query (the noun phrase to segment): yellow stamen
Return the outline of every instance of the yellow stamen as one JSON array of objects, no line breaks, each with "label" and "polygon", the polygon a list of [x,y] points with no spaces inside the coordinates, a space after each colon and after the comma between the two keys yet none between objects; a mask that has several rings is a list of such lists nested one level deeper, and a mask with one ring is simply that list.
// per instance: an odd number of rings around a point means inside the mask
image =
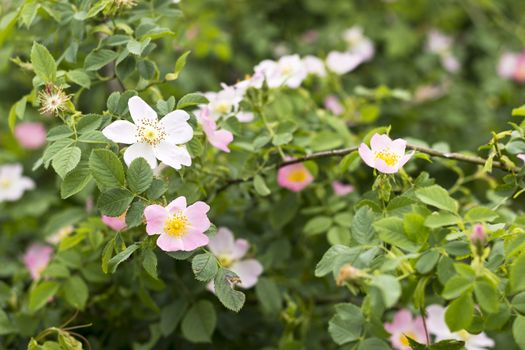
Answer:
[{"label": "yellow stamen", "polygon": [[12,182],[8,179],[1,179],[0,182],[0,188],[6,189],[10,187],[11,183]]},{"label": "yellow stamen", "polygon": [[291,182],[303,182],[307,180],[307,175],[306,171],[302,170],[295,170],[289,173],[287,177],[287,179]]},{"label": "yellow stamen", "polygon": [[164,231],[171,236],[178,237],[182,237],[187,233],[188,219],[182,212],[178,212],[170,217],[166,222],[164,227]]},{"label": "yellow stamen", "polygon": [[231,266],[233,262],[233,260],[228,256],[224,255],[220,255],[218,258],[219,262],[223,268],[224,267],[227,268]]},{"label": "yellow stamen", "polygon": [[165,139],[166,135],[165,128],[156,120],[142,119],[138,125],[137,132],[137,137],[139,140],[141,142],[149,144],[153,146],[157,145]]},{"label": "yellow stamen", "polygon": [[461,339],[461,340],[466,341],[471,337],[471,334],[464,330],[460,330],[457,334],[458,334]]},{"label": "yellow stamen", "polygon": [[384,161],[388,166],[394,166],[399,160],[399,156],[395,154],[388,150],[384,150],[380,151],[375,154],[376,159],[380,159]]},{"label": "yellow stamen", "polygon": [[404,346],[409,346],[409,342],[408,338],[410,338],[416,340],[417,340],[416,337],[417,337],[415,333],[411,331],[410,331],[402,334],[399,339],[400,343]]},{"label": "yellow stamen", "polygon": [[218,103],[215,108],[215,111],[220,114],[225,114],[229,112],[231,108],[228,102],[222,101]]}]

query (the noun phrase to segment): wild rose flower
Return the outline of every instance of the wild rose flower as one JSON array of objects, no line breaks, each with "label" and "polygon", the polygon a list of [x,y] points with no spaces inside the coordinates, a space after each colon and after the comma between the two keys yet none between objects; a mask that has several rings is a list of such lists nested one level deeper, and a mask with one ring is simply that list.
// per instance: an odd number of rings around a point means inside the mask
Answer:
[{"label": "wild rose flower", "polygon": [[74,231],[74,227],[72,225],[68,225],[59,229],[58,231],[51,235],[46,238],[46,242],[50,243],[51,244],[56,245],[62,241],[62,240],[68,236]]},{"label": "wild rose flower", "polygon": [[339,75],[345,74],[353,70],[359,66],[363,62],[363,58],[359,55],[346,52],[331,51],[326,58],[326,64],[329,70]]},{"label": "wild rose flower", "polygon": [[517,157],[525,163],[525,154],[521,153],[523,154],[518,154]]},{"label": "wild rose flower", "polygon": [[405,155],[406,141],[402,139],[391,140],[389,136],[385,135],[380,135],[376,133],[372,136],[370,144],[371,148],[363,143],[358,147],[359,154],[363,161],[369,166],[376,169],[381,172],[389,174],[398,172],[401,167],[411,158],[415,151],[413,151]]},{"label": "wild rose flower", "polygon": [[456,72],[460,69],[460,64],[456,57],[454,56],[452,51],[453,39],[450,37],[437,30],[431,30],[428,34],[426,46],[427,51],[436,54],[440,56],[441,62],[443,67],[448,71],[452,73]]},{"label": "wild rose flower", "polygon": [[263,74],[270,88],[275,88],[284,85],[294,89],[300,86],[302,82],[307,76],[307,70],[299,56],[300,55],[290,55],[281,57],[278,61],[264,60],[255,67],[255,72]]},{"label": "wild rose flower", "polygon": [[[300,192],[311,183],[313,182],[314,178],[307,169],[302,163],[293,164],[281,167],[278,171],[277,180],[279,186],[290,190],[294,192]],[[293,158],[287,158],[288,161]]]},{"label": "wild rose flower", "polygon": [[206,203],[199,201],[187,207],[186,198],[182,196],[172,201],[165,207],[158,205],[151,205],[145,208],[144,213],[146,221],[146,232],[150,235],[160,235],[157,241],[157,245],[163,250],[169,252],[182,250],[183,251],[191,251],[199,247],[207,245],[209,241],[208,237],[203,233],[211,226],[207,214],[210,208]]},{"label": "wild rose flower", "polygon": [[32,179],[22,176],[22,166],[19,164],[13,164],[11,165],[6,165],[0,166],[0,202],[7,201],[15,201],[21,198],[26,190],[30,190],[35,188],[35,184]]},{"label": "wild rose flower", "polygon": [[[210,239],[208,245],[209,249],[217,258],[222,266],[237,274],[241,281],[239,287],[246,289],[253,287],[257,283],[258,277],[263,273],[263,268],[259,261],[252,259],[243,259],[249,249],[250,245],[248,241],[244,239],[239,239],[235,240],[232,232],[226,228],[219,228],[215,236]],[[213,281],[208,284],[208,289],[214,291],[214,284]]]},{"label": "wild rose flower", "polygon": [[102,131],[105,137],[117,143],[130,144],[124,154],[125,163],[129,166],[134,159],[143,157],[153,170],[157,165],[157,159],[176,169],[180,169],[182,165],[191,166],[191,158],[185,146],[178,146],[191,140],[193,136],[193,131],[187,121],[190,117],[187,112],[180,110],[170,112],[159,121],[157,114],[150,106],[139,97],[135,96],[128,100],[129,110],[134,123],[124,120],[118,120],[112,123]]},{"label": "wild rose flower", "polygon": [[354,192],[355,188],[351,185],[348,185],[338,181],[333,181],[331,185],[334,192],[337,196],[344,196],[350,193]]},{"label": "wild rose flower", "polygon": [[208,108],[204,107],[201,111],[199,121],[207,138],[209,143],[216,148],[225,152],[230,153],[228,146],[233,140],[233,135],[230,131],[222,129],[218,129],[216,124],[214,120],[210,116]]},{"label": "wild rose flower", "polygon": [[18,142],[23,148],[31,150],[39,148],[45,144],[46,140],[46,129],[42,123],[34,122],[24,122],[16,125],[14,131],[14,135]]},{"label": "wild rose flower", "polygon": [[208,92],[204,94],[209,102],[207,106],[210,115],[215,121],[222,116],[228,115],[238,109],[239,104],[243,98],[243,94],[241,94],[233,87],[222,84],[223,89],[218,92]]},{"label": "wild rose flower", "polygon": [[103,223],[105,224],[113,230],[118,232],[123,230],[127,228],[127,225],[125,220],[127,212],[127,209],[124,213],[117,217],[112,217],[104,215],[103,214],[101,218]]},{"label": "wild rose flower", "polygon": [[495,346],[495,342],[491,339],[483,332],[476,335],[471,334],[464,330],[457,332],[451,332],[445,322],[445,308],[439,305],[431,305],[426,308],[427,316],[427,320],[426,320],[428,331],[436,337],[436,342],[448,339],[453,339],[463,341],[465,342],[465,348],[468,350],[485,350]]},{"label": "wild rose flower", "polygon": [[390,342],[395,349],[400,350],[410,350],[411,348],[408,341],[408,337],[420,343],[424,343],[426,340],[425,331],[422,317],[420,316],[413,318],[411,312],[407,309],[403,309],[396,312],[392,323],[385,323],[384,326],[385,330],[391,334],[390,338]]},{"label": "wild rose flower", "polygon": [[324,62],[319,58],[315,56],[309,55],[305,56],[302,60],[306,70],[308,74],[317,75],[315,76],[321,77],[325,77],[326,75],[326,71]]},{"label": "wild rose flower", "polygon": [[340,102],[337,96],[333,95],[330,95],[325,98],[324,103],[325,108],[329,110],[335,115],[340,115],[344,112],[344,108],[342,104]]},{"label": "wild rose flower", "polygon": [[368,61],[373,58],[375,51],[373,42],[363,34],[363,27],[355,26],[348,29],[343,32],[343,38],[346,42],[348,46],[348,51],[361,57],[363,61]]},{"label": "wild rose flower", "polygon": [[519,83],[525,83],[525,52],[521,53],[515,53],[507,52],[502,54],[498,66],[498,74],[501,78],[514,80]]},{"label": "wild rose flower", "polygon": [[40,108],[39,110],[42,115],[47,116],[57,116],[67,110],[67,106],[70,100],[70,96],[68,95],[60,88],[51,84],[49,84],[44,87],[44,89],[38,93],[38,100]]},{"label": "wild rose flower", "polygon": [[38,280],[41,274],[46,268],[50,261],[53,250],[51,247],[36,243],[32,243],[28,248],[26,252],[23,257],[23,261],[26,267],[29,271],[33,280]]}]

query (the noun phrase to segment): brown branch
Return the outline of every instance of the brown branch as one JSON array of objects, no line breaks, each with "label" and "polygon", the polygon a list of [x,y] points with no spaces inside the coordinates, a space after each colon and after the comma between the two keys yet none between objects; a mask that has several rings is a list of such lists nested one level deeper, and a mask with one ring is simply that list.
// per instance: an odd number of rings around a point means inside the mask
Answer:
[{"label": "brown branch", "polygon": [[[406,148],[430,155],[436,157],[461,161],[480,165],[484,165],[487,160],[477,156],[472,156],[451,152],[442,152],[429,148],[408,144],[407,143]],[[344,156],[358,150],[358,147],[349,147],[351,148],[338,149],[316,153],[306,156],[285,161],[280,164],[278,168],[285,166],[315,159],[337,156]],[[494,161],[492,164],[493,167],[509,172],[516,170],[499,161]]]},{"label": "brown branch", "polygon": [[[430,148],[407,144],[406,148],[432,156],[447,159],[449,159],[481,165],[485,165],[487,160],[481,157],[452,152],[443,152]],[[273,166],[279,168],[293,164],[301,163],[306,161],[324,158],[335,157],[341,157],[358,150],[358,146],[348,147],[350,148],[337,149],[315,153],[302,157],[287,160]],[[226,181],[214,194],[218,194],[222,192],[233,185],[246,182],[253,180],[253,176],[241,179],[231,179]],[[513,172],[518,169],[509,166],[499,161],[493,161],[492,166],[499,169],[509,172]]]}]

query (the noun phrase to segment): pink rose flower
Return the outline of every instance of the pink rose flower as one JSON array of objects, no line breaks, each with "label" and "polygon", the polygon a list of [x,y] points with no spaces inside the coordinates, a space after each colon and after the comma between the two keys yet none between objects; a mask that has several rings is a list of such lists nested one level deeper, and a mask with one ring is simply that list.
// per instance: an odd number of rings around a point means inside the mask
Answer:
[{"label": "pink rose flower", "polygon": [[436,337],[435,341],[437,342],[448,339],[453,339],[463,341],[465,342],[465,348],[468,350],[485,350],[495,346],[495,342],[491,339],[483,332],[476,335],[471,334],[464,330],[456,332],[451,332],[445,322],[445,307],[438,305],[431,305],[426,308],[427,316],[427,320],[426,320],[428,331]]},{"label": "pink rose flower", "polygon": [[337,196],[344,196],[350,193],[354,192],[355,188],[351,185],[348,185],[338,181],[333,181],[331,185],[334,192]]},{"label": "pink rose flower", "polygon": [[324,103],[325,108],[331,111],[336,116],[340,115],[344,112],[344,108],[340,102],[337,96],[333,95],[330,95],[325,98]]},{"label": "pink rose flower", "polygon": [[112,217],[104,215],[102,215],[102,221],[109,227],[113,230],[116,231],[121,231],[127,228],[127,225],[125,220],[127,212],[127,209],[124,213],[117,217]]},{"label": "pink rose flower", "polygon": [[165,207],[158,205],[151,205],[145,208],[144,213],[146,220],[146,232],[150,235],[160,235],[157,241],[157,245],[163,250],[169,252],[182,250],[183,251],[191,251],[199,247],[207,245],[209,241],[208,237],[203,233],[212,225],[206,215],[210,208],[206,203],[199,201],[187,207],[186,198],[182,196],[172,201]]},{"label": "pink rose flower", "polygon": [[390,341],[393,347],[398,350],[411,350],[407,337],[408,337],[420,343],[424,343],[426,339],[422,316],[420,316],[413,318],[411,313],[408,309],[403,309],[398,311],[395,315],[392,323],[385,323],[384,326],[385,330],[391,334]]},{"label": "pink rose flower", "polygon": [[217,125],[211,116],[210,117],[209,109],[206,107],[201,110],[200,118],[200,122],[202,126],[209,143],[216,148],[225,152],[230,153],[228,146],[233,140],[233,134],[229,131],[222,129],[217,129]]},{"label": "pink rose flower", "polygon": [[[248,241],[243,239],[234,240],[233,232],[226,228],[219,228],[216,235],[209,240],[208,246],[210,250],[218,259],[222,266],[237,274],[241,281],[239,287],[246,289],[253,287],[257,283],[258,277],[263,273],[263,268],[259,261],[252,259],[242,259],[246,254],[249,249],[250,245]],[[208,289],[214,292],[214,284],[212,280],[208,285]]]},{"label": "pink rose flower", "polygon": [[281,167],[278,171],[277,178],[278,186],[288,189],[294,192],[300,192],[311,183],[313,182],[314,178],[307,169],[302,163],[297,163]]},{"label": "pink rose flower", "polygon": [[389,136],[385,135],[380,135],[376,133],[371,137],[371,149],[364,143],[361,144],[358,150],[361,158],[367,165],[383,173],[395,173],[411,158],[415,151],[413,151],[405,155],[406,141],[402,139],[391,140]]},{"label": "pink rose flower", "polygon": [[32,243],[29,247],[23,257],[24,264],[29,271],[33,280],[38,280],[41,274],[45,269],[50,262],[53,249],[48,246],[36,243]]},{"label": "pink rose flower", "polygon": [[42,123],[34,122],[24,122],[16,125],[14,131],[14,135],[18,142],[23,148],[32,150],[33,149],[37,149],[44,145],[46,141],[46,129]]},{"label": "pink rose flower", "polygon": [[521,53],[504,52],[501,57],[498,66],[498,74],[501,78],[514,80],[520,83],[525,83],[525,52]]}]

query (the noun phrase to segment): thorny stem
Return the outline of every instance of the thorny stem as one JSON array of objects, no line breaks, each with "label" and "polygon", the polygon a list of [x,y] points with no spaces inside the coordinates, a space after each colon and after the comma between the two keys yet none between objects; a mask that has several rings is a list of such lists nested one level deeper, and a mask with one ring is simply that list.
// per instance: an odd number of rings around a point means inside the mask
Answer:
[{"label": "thorny stem", "polygon": [[[436,157],[461,161],[480,165],[484,165],[487,160],[477,156],[471,156],[459,153],[451,152],[443,152],[433,149],[425,147],[408,144],[407,143],[406,148],[430,155]],[[314,153],[310,155],[282,162],[279,166],[280,167],[292,164],[304,162],[310,160],[338,156],[344,156],[355,151],[359,148],[356,146],[354,147],[331,150],[322,152]],[[494,167],[509,172],[516,170],[498,161],[494,161],[492,165]]]},{"label": "thorny stem", "polygon": [[[443,152],[433,149],[425,147],[407,144],[405,148],[409,149],[432,156],[446,159],[450,159],[484,166],[487,160],[481,157],[452,152]],[[310,160],[333,157],[341,157],[351,153],[357,151],[359,147],[356,146],[348,148],[338,149],[314,153],[303,157],[282,161],[281,163],[265,168],[268,170],[275,167],[280,168],[289,165],[305,162]],[[247,182],[253,180],[254,176],[250,176],[250,177],[238,179],[231,179],[218,189],[216,193],[217,194],[225,190],[232,185]],[[520,169],[519,168],[511,167],[499,161],[494,161],[491,166],[507,172],[514,172]]]}]

